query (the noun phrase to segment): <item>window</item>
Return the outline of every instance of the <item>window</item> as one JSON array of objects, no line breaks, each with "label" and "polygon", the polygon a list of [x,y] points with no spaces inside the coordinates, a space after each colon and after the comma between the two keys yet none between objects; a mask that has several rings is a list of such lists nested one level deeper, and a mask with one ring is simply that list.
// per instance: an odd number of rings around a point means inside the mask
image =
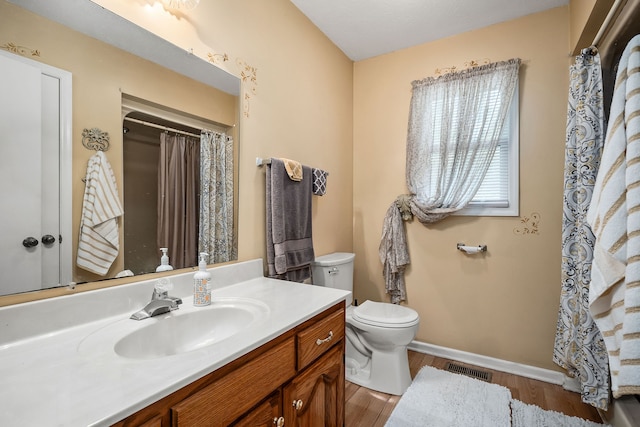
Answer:
[{"label": "window", "polygon": [[455,212],[464,211],[463,215],[518,215],[517,193],[518,189],[518,97],[518,72],[520,60],[516,58],[445,75],[438,78],[429,78],[412,82],[413,88],[407,138],[407,186],[411,194],[415,195],[415,205],[420,208],[424,221],[437,221]]},{"label": "window", "polygon": [[[499,142],[482,184],[471,202],[463,209],[454,214],[464,216],[519,216],[519,112],[518,89],[517,84],[514,93],[506,120],[501,133]],[[453,161],[453,155],[447,160],[450,165]],[[440,160],[435,158],[431,162]]]}]

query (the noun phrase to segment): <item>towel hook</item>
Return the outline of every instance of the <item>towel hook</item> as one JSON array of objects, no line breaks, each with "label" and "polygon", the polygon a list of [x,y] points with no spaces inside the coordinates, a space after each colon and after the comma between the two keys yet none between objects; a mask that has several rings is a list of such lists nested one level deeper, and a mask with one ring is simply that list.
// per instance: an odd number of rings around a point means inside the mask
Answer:
[{"label": "towel hook", "polygon": [[85,128],[82,132],[82,143],[84,147],[91,150],[100,151],[107,151],[109,147],[109,134],[106,132],[104,132],[98,128],[93,128],[89,129]]}]

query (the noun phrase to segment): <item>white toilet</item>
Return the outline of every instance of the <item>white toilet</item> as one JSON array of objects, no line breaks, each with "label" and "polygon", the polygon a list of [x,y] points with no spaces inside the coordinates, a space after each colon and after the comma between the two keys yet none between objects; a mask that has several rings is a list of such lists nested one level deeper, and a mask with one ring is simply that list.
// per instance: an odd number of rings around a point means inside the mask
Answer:
[{"label": "white toilet", "polygon": [[[351,306],[351,296],[346,301],[347,306],[346,319],[346,353],[345,368],[347,380],[361,386],[389,394],[402,395],[411,383],[407,352],[407,346],[415,337],[419,324],[419,317],[416,311],[407,307],[386,303],[366,301],[357,306]],[[355,253],[333,253],[316,258],[312,265],[312,279],[314,285],[343,289],[353,292],[353,265]]]}]

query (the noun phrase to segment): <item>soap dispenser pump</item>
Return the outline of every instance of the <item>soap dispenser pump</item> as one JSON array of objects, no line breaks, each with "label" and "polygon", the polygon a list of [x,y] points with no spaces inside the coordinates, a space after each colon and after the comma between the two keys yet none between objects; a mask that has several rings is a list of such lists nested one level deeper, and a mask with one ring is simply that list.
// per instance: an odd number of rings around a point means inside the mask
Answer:
[{"label": "soap dispenser pump", "polygon": [[174,269],[173,268],[169,263],[169,258],[167,254],[168,248],[160,248],[161,252],[162,252],[161,261],[160,265],[156,268],[156,272],[170,271]]},{"label": "soap dispenser pump", "polygon": [[193,304],[198,307],[210,305],[211,303],[211,274],[206,270],[208,253],[200,252],[199,269],[194,275],[194,291]]}]

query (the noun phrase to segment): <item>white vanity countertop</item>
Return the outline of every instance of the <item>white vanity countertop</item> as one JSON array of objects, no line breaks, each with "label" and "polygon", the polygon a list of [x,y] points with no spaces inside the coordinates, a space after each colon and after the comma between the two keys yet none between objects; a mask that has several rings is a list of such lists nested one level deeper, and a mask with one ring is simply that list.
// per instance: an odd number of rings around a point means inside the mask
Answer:
[{"label": "white vanity countertop", "polygon": [[[269,309],[264,320],[221,342],[186,353],[153,359],[141,360],[120,357],[107,346],[94,345],[90,340],[106,328],[112,327],[119,322],[138,322],[127,318],[131,313],[116,315],[10,342],[0,343],[0,426],[107,426],[113,424],[258,347],[344,299],[349,293],[345,291],[258,277],[213,290],[212,297],[213,303],[229,298],[249,298],[260,301]],[[193,306],[191,297],[183,297],[184,302],[178,311],[145,320],[139,322],[161,322],[163,316],[170,316],[181,311],[200,310]],[[0,314],[0,333],[6,323]],[[46,315],[42,315],[37,321],[47,322]]]}]

